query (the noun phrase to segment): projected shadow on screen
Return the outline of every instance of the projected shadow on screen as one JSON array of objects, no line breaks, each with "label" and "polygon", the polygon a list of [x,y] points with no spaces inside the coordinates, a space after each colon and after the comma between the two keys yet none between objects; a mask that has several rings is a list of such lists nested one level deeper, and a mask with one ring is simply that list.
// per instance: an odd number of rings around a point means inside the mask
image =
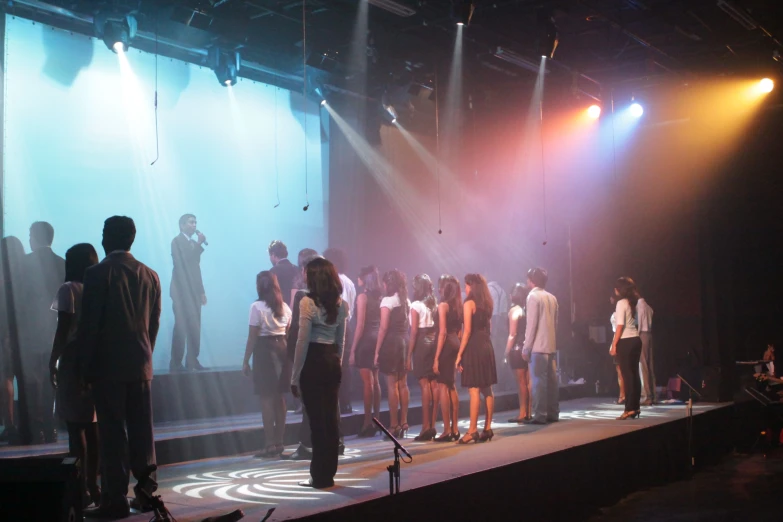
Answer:
[{"label": "projected shadow on screen", "polygon": [[59,29],[47,28],[42,31],[42,39],[46,57],[43,69],[44,75],[67,87],[72,86],[81,71],[91,64],[93,57],[95,40],[89,37],[83,36],[76,37]]}]

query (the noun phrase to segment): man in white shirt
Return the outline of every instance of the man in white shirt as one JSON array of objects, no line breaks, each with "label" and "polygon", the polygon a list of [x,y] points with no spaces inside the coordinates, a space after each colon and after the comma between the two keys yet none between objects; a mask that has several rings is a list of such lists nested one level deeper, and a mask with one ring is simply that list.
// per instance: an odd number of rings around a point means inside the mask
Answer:
[{"label": "man in white shirt", "polygon": [[[344,272],[346,265],[345,253],[341,249],[335,248],[328,248],[324,253],[324,257],[334,265],[338,272],[343,289],[341,296],[344,301],[348,303],[349,310],[345,345],[350,347],[353,340],[353,332],[354,330],[352,320],[356,298],[356,291],[354,283],[351,280]],[[352,413],[351,396],[352,369],[349,364],[349,357],[343,357],[342,364],[342,378],[339,397],[340,409],[340,414],[348,414]]]},{"label": "man in white shirt", "polygon": [[556,363],[556,334],[559,306],[556,298],[545,290],[548,279],[547,271],[540,268],[528,270],[527,283],[531,290],[528,296],[526,305],[527,323],[523,348],[523,357],[530,362],[530,372],[532,376],[532,396],[533,416],[531,420],[522,422],[529,424],[543,424],[559,421],[559,388]]},{"label": "man in white shirt", "polygon": [[653,316],[653,309],[646,303],[645,299],[640,298],[637,303],[637,318],[639,329],[639,334],[642,344],[642,349],[640,361],[640,371],[642,386],[641,405],[648,406],[654,404],[656,400],[655,393],[655,383],[653,349],[652,324]]}]

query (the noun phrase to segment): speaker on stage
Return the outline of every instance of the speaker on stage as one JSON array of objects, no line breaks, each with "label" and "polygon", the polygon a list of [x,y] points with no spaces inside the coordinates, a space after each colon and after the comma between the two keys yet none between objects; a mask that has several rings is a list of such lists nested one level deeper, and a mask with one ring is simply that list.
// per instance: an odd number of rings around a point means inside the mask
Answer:
[{"label": "speaker on stage", "polygon": [[77,466],[77,459],[72,457],[30,457],[15,459],[0,459],[0,503],[3,520],[27,520],[67,522],[81,522],[83,518],[82,511],[82,495],[81,480]]}]

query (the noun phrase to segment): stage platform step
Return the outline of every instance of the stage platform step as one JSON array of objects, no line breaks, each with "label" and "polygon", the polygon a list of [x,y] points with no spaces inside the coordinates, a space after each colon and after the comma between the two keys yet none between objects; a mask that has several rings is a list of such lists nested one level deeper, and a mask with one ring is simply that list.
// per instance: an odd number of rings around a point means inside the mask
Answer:
[{"label": "stage platform step", "polygon": [[[155,425],[156,452],[159,465],[163,465],[207,458],[223,457],[260,451],[264,446],[264,432],[260,411],[191,420],[161,421],[156,418]],[[68,447],[66,434],[62,432],[58,443],[32,446],[0,446],[0,458],[15,458],[29,456],[66,454]],[[363,409],[354,407],[353,413],[342,415],[342,430],[346,437],[356,435],[363,425]],[[289,412],[286,421],[285,444],[298,444],[301,415]],[[572,385],[560,388],[561,400],[584,397],[591,391],[587,385]],[[518,408],[518,399],[516,393],[496,393],[496,410]],[[421,405],[419,396],[413,395],[409,407],[409,424],[421,424]],[[467,391],[460,389],[460,416],[465,419],[469,414],[469,399]],[[381,421],[388,425],[389,421],[388,406],[385,400],[381,408]],[[160,387],[153,387],[153,397],[161,393]],[[251,399],[257,403],[259,399],[251,393]]]}]

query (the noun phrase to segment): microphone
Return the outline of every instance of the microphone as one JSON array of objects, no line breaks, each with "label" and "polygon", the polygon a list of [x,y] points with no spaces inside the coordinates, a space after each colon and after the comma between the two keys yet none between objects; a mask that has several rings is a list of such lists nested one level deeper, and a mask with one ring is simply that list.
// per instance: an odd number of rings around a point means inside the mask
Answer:
[{"label": "microphone", "polygon": [[308,202],[303,208],[303,211],[307,211],[308,210],[310,205],[309,204]]},{"label": "microphone", "polygon": [[[202,243],[206,246],[208,246],[208,242],[206,240]],[[198,230],[196,230],[196,234],[198,235],[202,233]]]}]

